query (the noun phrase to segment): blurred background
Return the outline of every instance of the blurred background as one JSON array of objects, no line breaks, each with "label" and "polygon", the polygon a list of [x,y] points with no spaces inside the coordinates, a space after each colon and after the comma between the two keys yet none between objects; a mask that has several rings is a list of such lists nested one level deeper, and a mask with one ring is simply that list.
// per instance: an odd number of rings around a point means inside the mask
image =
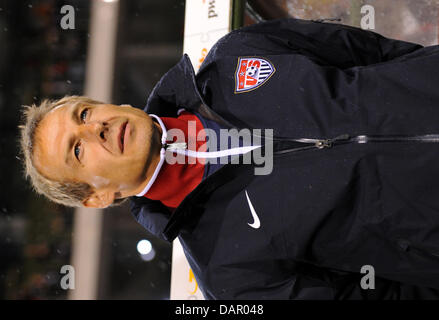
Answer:
[{"label": "blurred background", "polygon": [[[39,104],[42,99],[85,94],[92,86],[89,73],[97,62],[90,58],[91,39],[98,43],[107,39],[99,36],[99,32],[114,32],[114,44],[110,49],[111,76],[106,95],[108,102],[116,104],[129,104],[143,109],[149,94],[160,77],[180,59],[183,52],[185,1],[165,0],[72,0],[68,1],[48,0],[34,1],[0,0],[0,132],[0,290],[0,299],[70,299],[68,290],[61,289],[61,266],[72,264],[74,240],[81,235],[75,227],[75,211],[49,202],[32,191],[28,182],[24,180],[17,144],[21,105]],[[110,208],[103,211],[99,229],[95,234],[99,239],[97,250],[93,257],[96,262],[97,289],[94,299],[170,299],[170,290],[172,245],[151,236],[134,220],[126,204],[120,207]],[[303,19],[337,18],[336,22],[359,27],[361,18],[361,7],[367,4],[375,8],[375,31],[389,37],[429,45],[438,44],[439,2],[435,0],[279,0],[255,1],[235,0],[233,5],[238,22],[234,27],[256,23],[260,21],[290,16]],[[67,4],[75,9],[75,29],[64,29],[59,25],[63,15],[60,11]],[[93,24],[93,9],[104,14],[106,6],[111,9],[110,20],[105,23]],[[189,0],[213,3],[213,0]]]}]

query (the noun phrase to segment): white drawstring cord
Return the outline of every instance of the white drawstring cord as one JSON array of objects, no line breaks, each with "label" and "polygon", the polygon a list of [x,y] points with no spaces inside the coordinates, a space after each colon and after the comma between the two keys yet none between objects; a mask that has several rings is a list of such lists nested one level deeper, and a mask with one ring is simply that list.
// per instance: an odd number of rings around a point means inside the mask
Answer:
[{"label": "white drawstring cord", "polygon": [[187,144],[186,142],[180,143],[182,142],[178,143],[177,142],[175,143],[165,144],[163,147],[167,150],[172,151],[183,150],[187,149]]},{"label": "white drawstring cord", "polygon": [[190,150],[187,149],[187,142],[181,142],[167,143],[167,131],[162,120],[158,116],[151,114],[148,115],[155,118],[159,123],[162,129],[162,134],[161,141],[162,147],[160,153],[160,160],[151,178],[148,183],[142,191],[138,194],[136,196],[140,197],[146,194],[149,190],[156,179],[165,159],[165,155],[166,151],[174,152],[185,155],[189,157],[198,158],[217,158],[221,157],[247,153],[257,148],[261,147],[260,145],[239,147],[229,149],[225,150],[206,152],[202,152]]}]

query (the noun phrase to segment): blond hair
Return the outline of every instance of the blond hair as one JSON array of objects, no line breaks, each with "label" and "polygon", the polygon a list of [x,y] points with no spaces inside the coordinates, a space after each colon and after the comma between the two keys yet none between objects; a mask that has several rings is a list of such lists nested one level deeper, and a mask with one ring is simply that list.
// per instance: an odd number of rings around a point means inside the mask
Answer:
[{"label": "blond hair", "polygon": [[[46,114],[55,108],[65,105],[70,105],[85,104],[92,105],[101,104],[103,103],[83,96],[66,96],[58,100],[43,100],[39,106],[33,104],[30,106],[24,106],[22,113],[22,123],[19,127],[20,131],[20,144],[25,177],[31,181],[33,188],[37,193],[42,194],[54,202],[67,206],[74,207],[79,207],[83,206],[83,202],[92,195],[93,191],[92,187],[86,183],[75,181],[55,181],[45,176],[36,169],[34,162],[33,155],[35,144],[35,136],[39,124]],[[122,203],[119,198],[114,204]]]}]

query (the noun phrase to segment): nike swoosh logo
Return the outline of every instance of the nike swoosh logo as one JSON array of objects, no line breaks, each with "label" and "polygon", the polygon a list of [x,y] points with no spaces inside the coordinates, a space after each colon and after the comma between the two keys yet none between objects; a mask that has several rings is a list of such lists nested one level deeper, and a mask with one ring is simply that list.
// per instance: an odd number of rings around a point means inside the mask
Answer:
[{"label": "nike swoosh logo", "polygon": [[248,195],[247,191],[245,191],[246,196],[247,200],[252,216],[254,220],[254,222],[252,223],[248,223],[249,226],[255,229],[261,228],[260,227],[260,221],[258,216],[252,204]]}]

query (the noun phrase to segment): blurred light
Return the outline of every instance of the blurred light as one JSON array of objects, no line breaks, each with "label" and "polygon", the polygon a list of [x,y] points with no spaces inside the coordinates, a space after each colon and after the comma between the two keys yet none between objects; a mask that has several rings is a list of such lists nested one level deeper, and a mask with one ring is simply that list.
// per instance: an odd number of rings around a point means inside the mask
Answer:
[{"label": "blurred light", "polygon": [[146,255],[152,251],[152,246],[150,241],[146,240],[142,240],[138,242],[137,247],[137,251],[142,255]]},{"label": "blurred light", "polygon": [[153,260],[156,254],[154,249],[150,249],[152,250],[147,254],[140,254],[140,258],[144,261],[149,261]]},{"label": "blurred light", "polygon": [[101,1],[108,3],[117,2],[120,0],[103,0]]}]

